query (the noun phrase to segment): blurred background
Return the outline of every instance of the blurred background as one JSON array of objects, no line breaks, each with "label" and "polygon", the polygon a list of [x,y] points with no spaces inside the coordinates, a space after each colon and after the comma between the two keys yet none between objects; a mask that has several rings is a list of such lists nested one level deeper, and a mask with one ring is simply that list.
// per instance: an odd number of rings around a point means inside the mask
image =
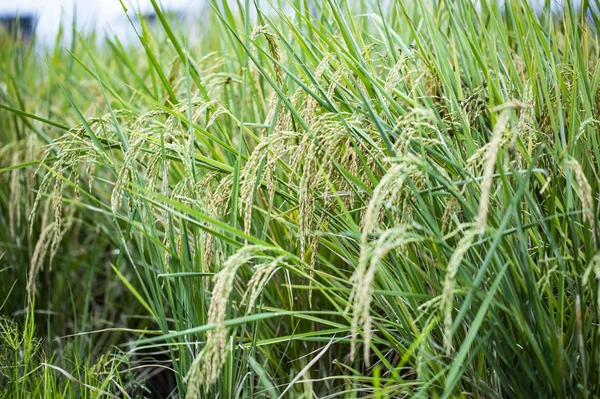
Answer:
[{"label": "blurred background", "polygon": [[[117,36],[122,42],[128,42],[136,37],[119,0],[0,0],[0,25],[11,31],[18,31],[24,37],[29,37],[35,32],[37,36],[36,40],[41,45],[49,45],[54,43],[61,26],[63,27],[62,38],[68,42],[71,38],[72,24],[75,20],[78,32],[85,34],[93,31],[112,36]],[[194,21],[209,7],[207,0],[160,0],[159,4],[167,11],[183,23]],[[142,18],[152,25],[155,17],[150,0],[123,0],[135,25],[139,23],[139,16],[135,14],[138,10]]]}]

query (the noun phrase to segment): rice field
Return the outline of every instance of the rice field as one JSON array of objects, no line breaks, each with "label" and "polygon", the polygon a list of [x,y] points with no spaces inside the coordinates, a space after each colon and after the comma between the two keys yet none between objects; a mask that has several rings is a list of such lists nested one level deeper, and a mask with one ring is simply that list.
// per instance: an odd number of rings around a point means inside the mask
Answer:
[{"label": "rice field", "polygon": [[567,2],[559,13],[551,3],[533,9],[524,1],[428,1],[286,0],[269,5],[242,0],[235,5],[215,0],[192,35],[153,0],[157,21],[136,21],[136,11],[122,6],[139,40],[136,45],[73,30],[67,42],[61,29],[52,47],[39,48],[35,38],[21,41],[4,32],[0,37],[0,397],[13,398],[315,398],[600,397],[600,78],[597,4]]}]

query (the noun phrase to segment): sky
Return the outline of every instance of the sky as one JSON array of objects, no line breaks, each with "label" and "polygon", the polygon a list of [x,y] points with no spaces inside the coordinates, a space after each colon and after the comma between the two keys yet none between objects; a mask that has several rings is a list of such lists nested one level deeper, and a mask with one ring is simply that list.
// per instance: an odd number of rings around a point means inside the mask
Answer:
[{"label": "sky", "polygon": [[[125,16],[124,12],[119,0],[0,0],[0,15],[25,14],[35,13],[37,17],[37,25],[36,32],[39,43],[53,43],[60,26],[61,22],[70,28],[75,12],[77,16],[77,24],[80,32],[90,31],[94,29],[116,35],[122,39],[126,39],[133,36],[131,27]],[[202,8],[206,6],[206,0],[159,0],[165,9],[184,12],[188,14],[198,14]],[[150,0],[122,0],[131,11],[139,9],[143,12],[149,12],[152,8]],[[70,29],[64,29],[65,38],[69,40]]]}]

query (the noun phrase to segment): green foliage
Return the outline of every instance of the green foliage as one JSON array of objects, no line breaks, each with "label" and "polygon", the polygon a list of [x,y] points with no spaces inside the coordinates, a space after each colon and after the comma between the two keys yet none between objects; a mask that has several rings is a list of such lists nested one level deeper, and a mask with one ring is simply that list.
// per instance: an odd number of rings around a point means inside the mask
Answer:
[{"label": "green foliage", "polygon": [[547,7],[538,15],[520,1],[509,1],[502,11],[495,2],[415,2],[291,1],[264,9],[248,0],[235,7],[213,0],[196,34],[176,25],[153,0],[159,26],[138,28],[140,46],[125,46],[116,39],[77,38],[66,51],[61,45],[39,57],[34,43],[8,43],[0,47],[0,220],[1,282],[3,322],[2,375],[11,395],[96,397],[101,395],[195,397],[461,397],[596,397],[600,387],[600,345],[599,149],[600,81],[598,34],[583,9],[552,15]]}]

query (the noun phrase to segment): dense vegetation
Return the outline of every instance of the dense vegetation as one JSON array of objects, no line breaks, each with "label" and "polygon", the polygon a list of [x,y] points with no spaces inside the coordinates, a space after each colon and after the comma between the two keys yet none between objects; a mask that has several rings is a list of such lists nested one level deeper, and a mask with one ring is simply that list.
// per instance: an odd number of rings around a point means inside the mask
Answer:
[{"label": "dense vegetation", "polygon": [[476,8],[469,2],[373,2],[296,0],[264,9],[247,0],[233,10],[225,2],[214,5],[193,35],[156,8],[158,26],[138,25],[139,45],[81,35],[65,46],[60,34],[52,50],[2,36],[0,49],[0,393],[7,397],[373,397],[597,397],[600,390],[600,260],[599,233],[600,107],[597,22],[587,10],[566,8],[562,14],[536,13],[516,0],[501,10],[494,1]]}]

